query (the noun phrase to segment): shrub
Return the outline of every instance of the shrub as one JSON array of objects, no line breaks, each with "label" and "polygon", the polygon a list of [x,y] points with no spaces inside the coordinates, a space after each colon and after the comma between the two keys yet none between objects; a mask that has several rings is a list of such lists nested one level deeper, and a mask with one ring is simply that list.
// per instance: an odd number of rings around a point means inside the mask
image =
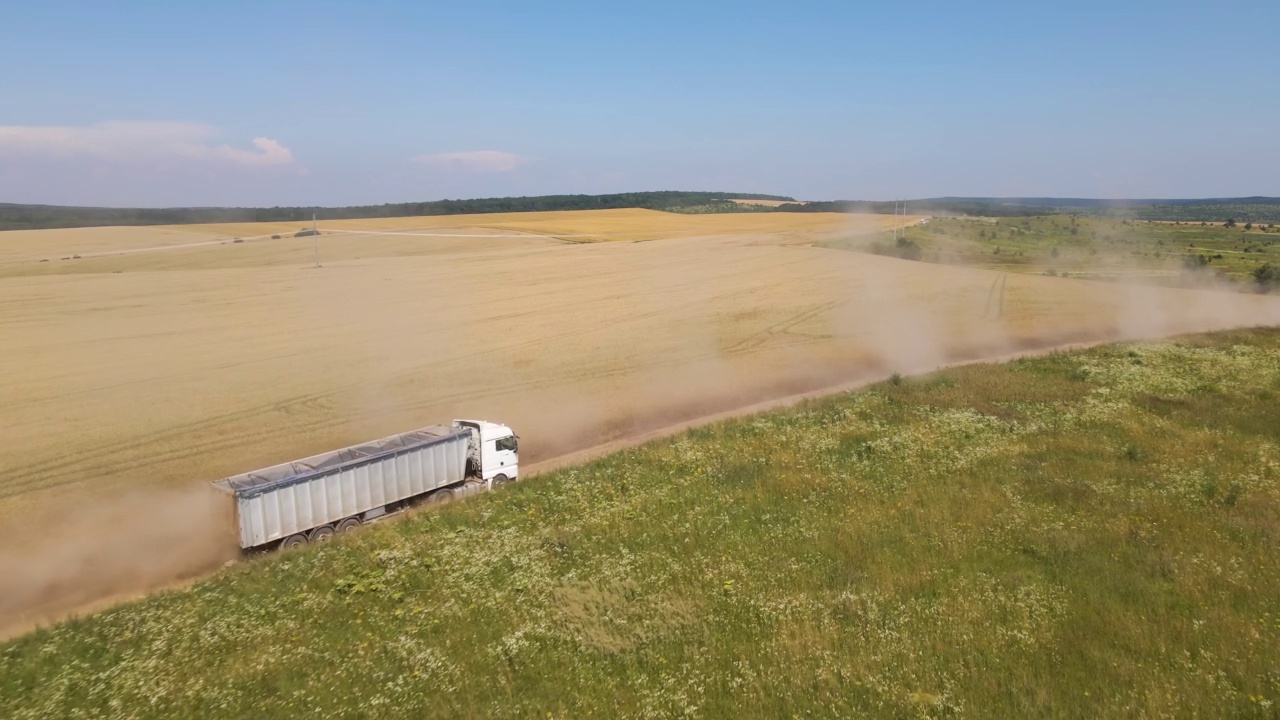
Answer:
[{"label": "shrub", "polygon": [[1189,254],[1183,257],[1183,265],[1185,270],[1197,271],[1206,268],[1211,262],[1210,258],[1201,254]]},{"label": "shrub", "polygon": [[921,246],[914,240],[903,237],[898,239],[896,244],[897,256],[904,259],[913,260],[919,260],[922,256],[923,252]]},{"label": "shrub", "polygon": [[1280,269],[1268,262],[1260,265],[1251,273],[1259,292],[1268,292],[1280,283]]}]

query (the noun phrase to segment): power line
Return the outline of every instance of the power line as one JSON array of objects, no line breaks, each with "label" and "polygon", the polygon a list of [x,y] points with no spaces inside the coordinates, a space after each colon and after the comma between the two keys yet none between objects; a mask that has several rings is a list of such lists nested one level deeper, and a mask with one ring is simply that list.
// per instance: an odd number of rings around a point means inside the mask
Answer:
[{"label": "power line", "polygon": [[315,257],[315,267],[320,268],[321,266],[318,245],[318,231],[316,215],[317,214],[313,213],[313,242]]}]

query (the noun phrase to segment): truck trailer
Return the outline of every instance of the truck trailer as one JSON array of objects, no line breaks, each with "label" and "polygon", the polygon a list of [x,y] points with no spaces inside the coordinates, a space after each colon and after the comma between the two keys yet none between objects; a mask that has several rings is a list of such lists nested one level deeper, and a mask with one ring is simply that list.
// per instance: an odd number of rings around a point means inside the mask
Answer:
[{"label": "truck trailer", "polygon": [[324,542],[367,522],[422,501],[432,502],[498,486],[518,479],[518,438],[508,426],[477,420],[455,420],[450,426],[436,425],[214,481],[213,486],[233,498],[241,548],[247,551],[275,548],[294,549],[312,542]]}]

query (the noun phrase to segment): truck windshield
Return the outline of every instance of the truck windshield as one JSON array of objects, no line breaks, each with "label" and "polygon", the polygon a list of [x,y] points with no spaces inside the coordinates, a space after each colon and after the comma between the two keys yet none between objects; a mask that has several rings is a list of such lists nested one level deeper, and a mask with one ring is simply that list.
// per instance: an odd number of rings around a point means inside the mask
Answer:
[{"label": "truck windshield", "polygon": [[496,441],[496,450],[501,451],[506,450],[517,451],[517,439],[514,435],[502,438],[501,438]]}]

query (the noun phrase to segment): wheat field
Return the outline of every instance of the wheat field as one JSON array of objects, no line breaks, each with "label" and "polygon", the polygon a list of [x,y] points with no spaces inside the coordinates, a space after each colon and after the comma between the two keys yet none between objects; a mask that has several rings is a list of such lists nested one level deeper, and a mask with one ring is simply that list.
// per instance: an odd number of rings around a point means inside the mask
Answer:
[{"label": "wheat field", "polygon": [[764,199],[754,199],[749,198],[745,199],[730,199],[729,201],[735,203],[745,205],[756,205],[768,207],[776,207],[787,204],[807,204],[807,201],[770,200]]},{"label": "wheat field", "polygon": [[[807,239],[845,230],[854,216],[858,227],[868,230],[889,228],[894,219],[875,215],[849,216],[830,214],[721,214],[687,215],[626,208],[622,210],[576,211],[331,220],[320,223],[323,234],[350,234],[358,230],[379,233],[407,233],[392,245],[400,252],[436,250],[405,240],[414,237],[509,235],[557,238],[574,242],[650,240],[710,235],[763,233],[795,239]],[[169,252],[198,252],[200,248],[244,239],[246,243],[271,243],[275,234],[284,239],[313,226],[308,217],[294,222],[244,223],[135,227],[108,227],[0,232],[0,277],[85,272],[81,265],[91,265],[87,272],[122,269],[146,269],[146,261],[105,266],[80,262],[108,257]],[[205,268],[212,256],[201,254],[182,265]],[[263,262],[264,256],[253,255],[252,262]],[[279,255],[293,259],[294,254],[287,250]]]},{"label": "wheat field", "polygon": [[[189,242],[265,235],[282,229],[279,224],[0,233],[5,272],[0,278],[0,374],[0,517],[87,491],[203,481],[460,415],[508,421],[526,437],[527,458],[537,460],[658,424],[878,372],[904,371],[1058,343],[1274,320],[1277,303],[1261,298],[1010,276],[999,289],[991,272],[923,264],[806,246],[807,237],[864,230],[869,220],[822,214],[687,216],[639,210],[329,222],[318,239],[323,267],[314,268],[312,237],[189,246]],[[87,257],[108,248],[153,247],[157,242],[184,245],[167,250]],[[78,261],[16,262],[48,251],[86,255]],[[570,235],[650,240],[579,244],[554,237]],[[430,232],[455,236],[362,234],[358,232]]]}]

